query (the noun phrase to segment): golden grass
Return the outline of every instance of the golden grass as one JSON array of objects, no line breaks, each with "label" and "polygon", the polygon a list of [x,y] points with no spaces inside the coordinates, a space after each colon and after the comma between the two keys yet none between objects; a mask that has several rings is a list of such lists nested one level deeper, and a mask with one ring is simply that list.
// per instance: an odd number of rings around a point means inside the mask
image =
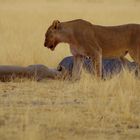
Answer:
[{"label": "golden grass", "polygon": [[[83,140],[125,140],[140,140],[140,81],[134,78],[133,75],[126,71],[116,76],[110,80],[104,81],[100,81],[83,72],[82,78],[79,82],[61,81],[45,80],[40,83],[32,81],[27,81],[4,83],[0,83],[0,140]],[[7,64],[20,65],[22,66],[39,63],[44,64],[50,67],[56,67],[59,61],[64,57],[70,54],[68,45],[64,44],[60,44],[56,49],[56,51],[52,52],[43,47],[44,35],[47,28],[55,18],[64,21],[78,18],[82,18],[90,21],[96,24],[109,25],[114,25],[133,22],[136,23],[140,23],[139,12],[140,14],[140,4],[138,0],[133,1],[131,0],[118,1],[90,0],[78,0],[75,2],[74,0],[68,1],[60,0],[59,2],[55,0],[51,1],[44,0],[36,1],[31,0],[27,1],[15,0],[7,1],[9,0],[1,0],[0,3],[0,64]]]}]

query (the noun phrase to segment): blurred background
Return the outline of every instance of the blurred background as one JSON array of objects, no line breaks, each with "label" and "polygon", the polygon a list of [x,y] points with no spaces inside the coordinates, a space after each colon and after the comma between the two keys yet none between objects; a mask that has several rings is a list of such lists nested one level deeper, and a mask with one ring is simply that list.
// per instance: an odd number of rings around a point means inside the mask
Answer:
[{"label": "blurred background", "polygon": [[57,46],[56,51],[52,52],[43,46],[45,33],[47,29],[53,21],[57,19],[61,21],[66,21],[75,19],[79,18],[87,20],[94,24],[109,25],[115,25],[131,23],[140,23],[140,0],[66,0],[68,1],[62,0],[4,0],[0,0],[0,54],[1,58],[0,60],[0,64],[4,64],[25,65],[40,63],[53,67],[55,67],[62,58],[68,55],[70,55],[69,48],[67,44],[61,44]]}]

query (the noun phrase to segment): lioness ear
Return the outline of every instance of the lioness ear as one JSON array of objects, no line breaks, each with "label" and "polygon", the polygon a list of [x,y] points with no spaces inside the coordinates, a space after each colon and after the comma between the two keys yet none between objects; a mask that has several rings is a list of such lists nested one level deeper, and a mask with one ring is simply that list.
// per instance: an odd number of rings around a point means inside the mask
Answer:
[{"label": "lioness ear", "polygon": [[52,24],[52,26],[55,28],[53,29],[57,29],[59,27],[60,21],[56,20],[54,20]]}]

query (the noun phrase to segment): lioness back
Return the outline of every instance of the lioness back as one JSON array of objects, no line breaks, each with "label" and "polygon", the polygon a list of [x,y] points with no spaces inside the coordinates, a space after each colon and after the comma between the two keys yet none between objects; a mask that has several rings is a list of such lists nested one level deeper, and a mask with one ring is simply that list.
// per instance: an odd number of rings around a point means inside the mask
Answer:
[{"label": "lioness back", "polygon": [[[130,49],[136,46],[139,41],[139,45],[140,43],[140,25],[138,24],[127,24],[116,26],[104,26],[92,24],[90,22],[80,19],[71,21],[67,22],[63,22],[64,26],[68,26],[68,28],[72,28],[74,37],[78,45],[87,50],[87,54],[92,55],[91,53],[95,46],[93,42],[96,42],[102,48],[102,52],[103,58],[110,58],[123,57],[129,50]],[[87,49],[88,47],[88,51]]]}]

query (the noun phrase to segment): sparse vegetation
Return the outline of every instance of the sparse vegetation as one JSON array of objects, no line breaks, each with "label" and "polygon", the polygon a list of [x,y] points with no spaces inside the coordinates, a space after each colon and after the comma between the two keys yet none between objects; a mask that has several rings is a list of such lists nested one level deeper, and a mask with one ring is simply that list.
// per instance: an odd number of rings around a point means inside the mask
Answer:
[{"label": "sparse vegetation", "polygon": [[[45,80],[39,83],[33,81],[19,80],[8,83],[0,83],[0,140],[83,140],[125,140],[140,140],[140,80],[135,79],[133,75],[126,71],[108,81],[99,81],[84,72],[80,81],[73,83],[69,81]],[[39,63],[44,64],[50,67],[56,67],[59,61],[64,57],[70,55],[69,49],[67,44],[61,44],[57,47],[55,52],[51,52],[47,49],[43,47],[45,33],[47,28],[55,18],[61,21],[71,20],[78,18],[82,18],[90,21],[95,24],[110,25],[114,25],[133,22],[136,23],[140,23],[139,12],[140,14],[140,3],[132,0],[116,1],[118,0],[108,1],[103,0],[87,1],[85,0],[76,2],[72,0],[66,1],[62,0],[58,1],[44,0],[35,1],[31,0],[20,1],[14,0],[8,1],[0,0],[0,33],[0,64],[20,65],[22,66]]]}]

